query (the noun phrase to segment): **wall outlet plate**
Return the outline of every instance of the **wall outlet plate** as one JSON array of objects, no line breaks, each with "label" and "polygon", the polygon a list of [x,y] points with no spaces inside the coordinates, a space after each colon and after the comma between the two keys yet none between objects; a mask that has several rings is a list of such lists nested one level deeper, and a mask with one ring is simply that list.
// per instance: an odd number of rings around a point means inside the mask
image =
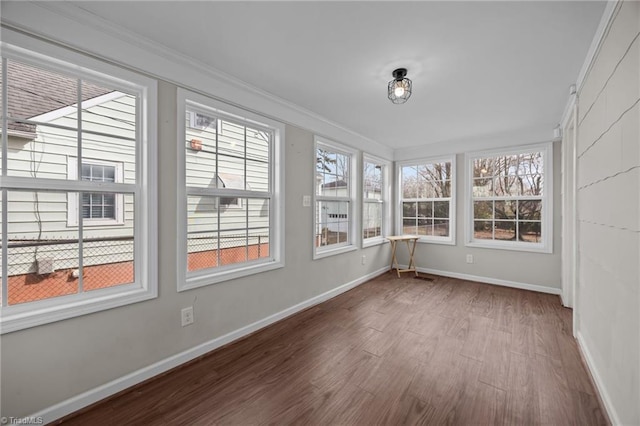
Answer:
[{"label": "wall outlet plate", "polygon": [[184,308],[181,311],[181,323],[182,327],[193,324],[194,322],[194,313],[193,308],[191,305],[190,307]]}]

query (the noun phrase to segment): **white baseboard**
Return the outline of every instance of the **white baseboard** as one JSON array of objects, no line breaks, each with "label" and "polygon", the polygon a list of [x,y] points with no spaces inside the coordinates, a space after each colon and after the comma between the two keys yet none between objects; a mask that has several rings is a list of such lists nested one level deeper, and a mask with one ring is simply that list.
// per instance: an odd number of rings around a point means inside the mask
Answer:
[{"label": "white baseboard", "polygon": [[41,417],[45,424],[52,422],[99,401],[201,356],[220,347],[232,342],[298,312],[328,300],[388,271],[390,267],[386,266],[380,269],[281,311],[241,328],[172,356],[131,373],[47,408],[29,417]]},{"label": "white baseboard", "polygon": [[578,331],[576,335],[578,346],[581,352],[589,370],[601,399],[609,419],[613,425],[622,425],[622,424],[612,403],[611,398],[597,369],[594,360],[588,347],[580,331]]},{"label": "white baseboard", "polygon": [[[423,268],[419,267],[416,269],[420,272],[454,278],[465,280],[497,285],[545,293],[561,295],[561,290],[562,289],[512,281],[499,279],[454,272],[445,271],[429,268]],[[401,268],[406,268],[406,265],[400,265]]]}]

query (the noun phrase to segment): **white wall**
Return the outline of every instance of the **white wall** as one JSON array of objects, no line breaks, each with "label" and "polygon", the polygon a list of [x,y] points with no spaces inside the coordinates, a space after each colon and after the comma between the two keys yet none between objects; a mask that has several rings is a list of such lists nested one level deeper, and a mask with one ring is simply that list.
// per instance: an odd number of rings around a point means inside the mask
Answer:
[{"label": "white wall", "polygon": [[635,425],[640,423],[640,141],[640,2],[624,1],[615,12],[613,20],[579,94],[578,111],[578,193],[578,276],[577,301],[579,339],[614,424]]},{"label": "white wall", "polygon": [[[387,266],[390,257],[387,244],[312,261],[313,214],[310,207],[302,207],[302,195],[310,195],[314,188],[313,137],[311,133],[292,126],[286,127],[285,154],[286,243],[285,268],[180,293],[176,293],[176,247],[175,243],[176,203],[176,172],[175,150],[177,126],[176,113],[176,86],[163,82],[159,86],[159,170],[160,204],[159,215],[159,266],[159,298],[153,300],[3,335],[1,351],[2,416],[23,416],[32,414],[154,363],[267,317],[299,303]],[[194,305],[196,323],[183,329],[180,325],[180,308]],[[367,265],[361,265],[360,257],[366,253]]]},{"label": "white wall", "polygon": [[[419,269],[428,270],[462,278],[476,279],[481,281],[527,288],[559,294],[561,283],[561,255],[560,178],[560,143],[554,143],[553,152],[554,159],[553,240],[553,254],[467,247],[465,245],[465,209],[468,203],[465,199],[465,155],[460,153],[456,157],[456,245],[450,245],[427,243],[419,243],[416,249],[415,260]],[[413,152],[414,158],[429,157],[432,147],[428,146],[423,149],[422,153]],[[399,259],[401,263],[407,263],[406,250],[401,249]],[[474,263],[466,264],[466,254],[473,255]],[[434,147],[440,156],[445,153],[442,147]],[[482,149],[485,147],[476,145],[475,150]],[[522,142],[529,143],[529,139]]]}]

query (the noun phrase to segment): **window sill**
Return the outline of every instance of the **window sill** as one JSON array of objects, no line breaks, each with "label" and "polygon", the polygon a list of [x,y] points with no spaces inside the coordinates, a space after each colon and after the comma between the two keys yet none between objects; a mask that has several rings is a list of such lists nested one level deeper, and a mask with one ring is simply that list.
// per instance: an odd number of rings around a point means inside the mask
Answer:
[{"label": "window sill", "polygon": [[475,248],[495,249],[502,250],[517,251],[538,253],[551,254],[553,253],[552,246],[548,247],[542,244],[529,244],[525,245],[526,243],[497,242],[484,242],[475,241],[471,242],[467,242],[464,246]]},{"label": "window sill", "polygon": [[431,244],[452,245],[456,245],[455,240],[451,237],[445,237],[441,238],[435,237],[420,237],[420,238],[417,243],[426,244],[426,243]]},{"label": "window sill", "polygon": [[261,273],[280,268],[285,266],[283,261],[272,261],[266,262],[262,262],[249,265],[240,268],[234,265],[232,269],[212,272],[208,269],[203,270],[190,273],[184,284],[178,283],[178,287],[177,291],[180,292],[202,287],[234,279]]},{"label": "window sill", "polygon": [[330,249],[326,249],[319,251],[315,248],[314,251],[313,260],[315,260],[340,254],[348,252],[357,250],[357,247],[354,245],[346,245]]},{"label": "window sill", "polygon": [[365,239],[363,241],[362,247],[364,248],[371,247],[384,244],[388,244],[390,242],[384,237],[377,237],[373,238]]},{"label": "window sill", "polygon": [[135,284],[120,285],[109,288],[84,293],[58,297],[5,307],[0,318],[0,326],[1,334],[4,334],[75,317],[110,309],[152,299],[157,297],[157,289],[142,288]]}]

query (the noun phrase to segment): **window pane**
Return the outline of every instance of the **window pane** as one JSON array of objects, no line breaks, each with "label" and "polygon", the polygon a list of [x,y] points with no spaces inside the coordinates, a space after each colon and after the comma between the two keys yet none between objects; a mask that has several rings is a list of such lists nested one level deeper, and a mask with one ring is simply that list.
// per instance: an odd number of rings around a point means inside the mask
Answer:
[{"label": "window pane", "polygon": [[363,199],[374,199],[378,200],[382,199],[382,166],[368,162],[364,162],[363,185]]},{"label": "window pane", "polygon": [[[123,198],[124,206],[126,213],[124,226],[118,228],[117,233],[106,233],[104,227],[90,226],[90,221],[84,222],[83,235],[83,289],[88,291],[120,285],[134,282],[134,198],[132,194],[118,194]],[[103,217],[115,219],[115,212],[113,207],[103,206],[102,211]],[[115,198],[116,194],[103,194],[105,198]]]},{"label": "window pane", "polygon": [[[63,109],[77,104],[78,100],[77,90],[78,80],[72,77],[68,77],[58,73],[12,60],[7,60],[8,110],[8,117],[16,119],[27,119],[43,123],[55,123],[77,129],[77,111],[68,111]],[[8,129],[30,133],[34,131],[34,125],[12,122]],[[89,93],[90,98],[97,95],[93,93]]]},{"label": "window pane", "polygon": [[[214,188],[218,187],[216,163],[216,147],[217,129],[214,118],[188,110],[186,113],[186,120],[185,155],[186,167],[185,174],[187,186],[195,187]],[[211,121],[212,125],[205,127],[192,127],[192,117],[197,115],[201,116],[201,122]]]},{"label": "window pane", "polygon": [[518,203],[518,219],[523,220],[541,220],[542,200],[520,200]]},{"label": "window pane", "polygon": [[188,253],[187,258],[188,262],[187,269],[191,271],[218,266],[218,199],[215,197],[209,197],[187,196],[187,243]]},{"label": "window pane", "polygon": [[403,217],[417,217],[417,203],[415,202],[404,202],[403,205]]},{"label": "window pane", "polygon": [[418,182],[417,167],[415,166],[402,166],[402,198],[418,198],[418,188],[419,184]]},{"label": "window pane", "polygon": [[434,219],[434,230],[433,235],[435,236],[448,237],[449,235],[449,220],[440,220],[436,219],[435,221]]},{"label": "window pane", "polygon": [[542,175],[524,175],[518,176],[518,195],[530,196],[533,195],[542,195],[543,191],[543,179]]},{"label": "window pane", "polygon": [[425,218],[429,218],[433,217],[433,204],[432,200],[427,202],[419,202],[417,203],[418,207],[418,216],[421,217]]},{"label": "window pane", "polygon": [[434,203],[434,217],[437,218],[448,218],[449,216],[449,201],[437,201],[435,202]]},{"label": "window pane", "polygon": [[30,134],[20,134],[20,137],[8,135],[7,173],[12,176],[53,179],[68,179],[68,157],[77,157],[77,130],[56,128],[42,124],[33,127]]},{"label": "window pane", "polygon": [[12,305],[77,293],[79,289],[76,269],[79,265],[79,249],[77,229],[67,228],[67,192],[8,191],[8,304]]},{"label": "window pane", "polygon": [[485,240],[493,240],[493,221],[474,221],[474,239]]},{"label": "window pane", "polygon": [[269,257],[269,199],[247,199],[248,211],[248,232],[249,236],[248,245],[248,260],[250,260]]},{"label": "window pane", "polygon": [[318,148],[316,152],[316,171],[322,174],[327,173],[331,173],[335,174],[336,170],[336,154],[322,148]]},{"label": "window pane", "polygon": [[515,241],[516,237],[516,221],[496,221],[494,228],[494,238],[497,240],[502,240]]},{"label": "window pane", "polygon": [[479,159],[474,159],[472,167],[473,167],[473,178],[484,178],[488,177],[491,178],[494,174],[495,170],[494,169],[494,159],[490,158],[483,158]]},{"label": "window pane", "polygon": [[[136,183],[136,156],[135,139],[127,140],[116,137],[112,137],[104,135],[97,135],[86,132],[82,133],[82,164],[92,164],[94,168],[93,172],[95,176],[99,176],[99,179],[94,178],[93,180],[99,180],[109,182],[122,182],[131,184]],[[115,165],[120,165],[120,171],[124,176],[116,174],[117,170]],[[101,164],[105,162],[108,164]]]},{"label": "window pane", "polygon": [[382,212],[382,204],[375,202],[365,202],[364,205],[363,232],[363,238],[371,238],[381,236]]},{"label": "window pane", "polygon": [[500,201],[496,200],[494,206],[495,211],[494,216],[497,219],[516,219],[517,203],[515,200]]},{"label": "window pane", "polygon": [[417,219],[409,219],[405,218],[404,220],[403,218],[403,234],[417,235],[418,234],[417,227]]},{"label": "window pane", "polygon": [[433,235],[433,219],[418,219],[417,224],[417,230],[416,234],[419,235]]},{"label": "window pane", "polygon": [[504,196],[517,196],[519,192],[518,180],[515,176],[503,175],[495,178],[494,185],[495,195],[503,197]]},{"label": "window pane", "polygon": [[349,221],[348,214],[349,202],[327,201],[325,202],[317,202],[316,233],[316,246],[326,246],[348,241]]},{"label": "window pane", "polygon": [[518,222],[519,236],[519,241],[538,243],[542,242],[541,227],[541,222]]},{"label": "window pane", "polygon": [[134,155],[133,149],[135,145],[125,141],[136,141],[136,97],[105,86],[87,81],[82,81],[82,92],[84,101],[82,108],[82,126],[83,132],[94,133],[105,133],[111,135],[115,138],[122,139],[123,143],[113,146],[115,150],[125,149],[131,151],[128,155]]},{"label": "window pane", "polygon": [[477,198],[486,197],[490,197],[494,195],[493,188],[493,178],[481,178],[479,179],[473,179],[473,197]]},{"label": "window pane", "polygon": [[493,218],[493,201],[474,201],[473,206],[474,204],[474,219],[489,219],[489,220]]}]

